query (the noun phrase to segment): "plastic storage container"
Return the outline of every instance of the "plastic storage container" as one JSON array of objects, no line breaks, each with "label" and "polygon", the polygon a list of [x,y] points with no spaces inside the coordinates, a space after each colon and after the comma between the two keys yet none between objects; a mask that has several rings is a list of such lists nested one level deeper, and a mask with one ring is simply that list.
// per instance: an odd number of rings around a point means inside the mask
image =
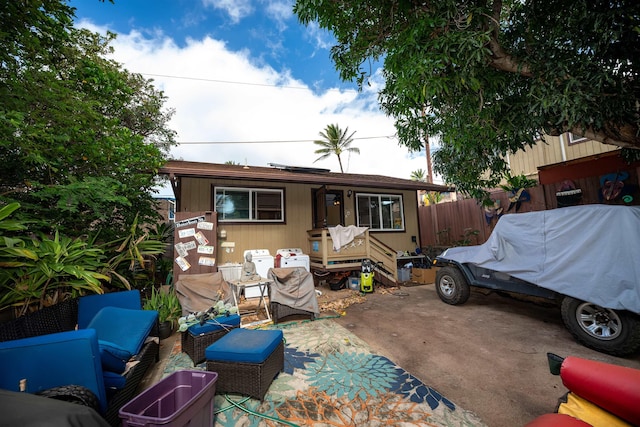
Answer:
[{"label": "plastic storage container", "polygon": [[410,280],[411,276],[411,269],[406,267],[404,267],[398,269],[398,281],[401,282],[406,282]]},{"label": "plastic storage container", "polygon": [[122,407],[119,412],[123,427],[143,427],[166,426],[176,427],[183,426],[212,426],[214,421],[213,402],[215,395],[215,384],[219,375],[215,372],[182,370],[172,373],[137,396]]}]

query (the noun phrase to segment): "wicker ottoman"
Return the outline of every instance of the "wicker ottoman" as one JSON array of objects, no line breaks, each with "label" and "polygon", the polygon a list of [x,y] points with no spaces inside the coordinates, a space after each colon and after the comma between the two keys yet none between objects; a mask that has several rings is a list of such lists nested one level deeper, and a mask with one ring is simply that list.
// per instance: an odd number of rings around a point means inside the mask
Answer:
[{"label": "wicker ottoman", "polygon": [[313,320],[315,316],[313,312],[307,311],[301,309],[295,308],[282,304],[271,301],[270,304],[270,310],[273,321],[277,324],[281,321],[286,318],[290,318],[290,320],[305,319]]},{"label": "wicker ottoman", "polygon": [[216,392],[247,395],[262,400],[273,380],[280,371],[284,369],[284,347],[283,334],[281,330],[254,330],[238,328],[233,330],[211,345],[205,350],[207,371],[218,372]]},{"label": "wicker ottoman", "polygon": [[205,349],[210,345],[228,333],[231,329],[239,328],[241,320],[240,315],[236,314],[209,320],[203,325],[196,324],[188,328],[188,330],[182,333],[181,341],[182,351],[190,356],[195,365],[202,363],[205,359]]}]

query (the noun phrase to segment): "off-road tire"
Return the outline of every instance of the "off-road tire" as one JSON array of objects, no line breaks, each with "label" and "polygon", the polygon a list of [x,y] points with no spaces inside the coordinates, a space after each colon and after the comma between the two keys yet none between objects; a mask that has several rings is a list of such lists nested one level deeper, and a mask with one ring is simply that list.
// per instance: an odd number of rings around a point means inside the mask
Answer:
[{"label": "off-road tire", "polygon": [[458,305],[463,304],[470,298],[470,287],[466,279],[460,270],[453,266],[446,266],[438,270],[435,283],[438,296],[444,302],[451,305]]},{"label": "off-road tire", "polygon": [[640,317],[630,312],[606,309],[597,305],[569,297],[565,297],[562,302],[561,309],[563,322],[568,330],[577,341],[587,347],[600,352],[620,357],[636,354],[640,349]]}]

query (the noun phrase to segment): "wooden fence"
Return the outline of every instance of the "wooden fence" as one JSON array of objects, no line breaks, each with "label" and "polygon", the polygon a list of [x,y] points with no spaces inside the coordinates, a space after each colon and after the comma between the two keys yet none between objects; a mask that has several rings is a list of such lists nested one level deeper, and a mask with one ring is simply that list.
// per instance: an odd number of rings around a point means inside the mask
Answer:
[{"label": "wooden fence", "polygon": [[[429,251],[428,255],[432,256],[444,248],[452,246],[481,244],[485,242],[493,230],[498,218],[492,210],[487,211],[474,199],[464,199],[454,202],[442,203],[419,207],[420,241],[422,247]],[[519,207],[513,206],[509,209],[510,203],[507,192],[501,190],[491,191],[491,198],[498,202],[503,214],[508,213],[538,211],[547,209],[543,185],[527,189],[530,195],[530,200],[522,202]]]}]

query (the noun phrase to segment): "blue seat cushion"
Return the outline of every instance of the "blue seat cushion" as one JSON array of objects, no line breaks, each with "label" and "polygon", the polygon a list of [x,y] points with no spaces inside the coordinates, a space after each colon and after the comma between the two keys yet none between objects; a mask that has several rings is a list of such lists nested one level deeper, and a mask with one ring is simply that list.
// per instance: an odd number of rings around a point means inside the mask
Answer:
[{"label": "blue seat cushion", "polygon": [[209,346],[205,351],[205,356],[207,360],[211,360],[227,362],[262,363],[268,358],[283,340],[283,332],[280,330],[253,330],[238,328],[232,330],[221,338]]},{"label": "blue seat cushion", "polygon": [[208,333],[219,331],[223,329],[229,329],[234,328],[239,326],[241,320],[240,315],[236,314],[226,316],[208,320],[202,325],[196,324],[191,326],[187,329],[191,335],[196,336]]},{"label": "blue seat cushion", "polygon": [[101,309],[89,323],[86,329],[95,329],[99,340],[111,342],[132,355],[138,354],[151,330],[156,323],[158,315],[157,311],[152,310],[130,309],[107,306]]},{"label": "blue seat cushion", "polygon": [[100,352],[101,363],[104,371],[110,371],[119,374],[123,373],[126,368],[126,362],[131,358],[132,354],[128,351],[113,343],[99,339],[98,344]]},{"label": "blue seat cushion", "polygon": [[117,374],[113,372],[105,371],[103,374],[104,383],[106,390],[118,390],[124,388],[126,383],[126,379],[123,375]]},{"label": "blue seat cushion", "polygon": [[86,329],[89,323],[101,309],[108,306],[132,309],[142,309],[140,290],[131,290],[129,291],[122,291],[103,294],[88,295],[79,298],[78,305],[78,329]]}]

